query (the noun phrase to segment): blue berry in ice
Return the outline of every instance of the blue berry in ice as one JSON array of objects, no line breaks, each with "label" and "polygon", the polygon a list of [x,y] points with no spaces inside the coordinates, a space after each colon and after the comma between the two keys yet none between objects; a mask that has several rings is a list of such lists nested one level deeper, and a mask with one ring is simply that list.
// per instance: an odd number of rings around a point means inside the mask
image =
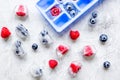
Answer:
[{"label": "blue berry in ice", "polygon": [[73,17],[78,13],[74,10],[72,10],[71,12],[70,10],[70,15]]},{"label": "blue berry in ice", "polygon": [[68,2],[65,6],[66,10],[69,11],[73,10],[74,8],[73,4],[69,3]]}]

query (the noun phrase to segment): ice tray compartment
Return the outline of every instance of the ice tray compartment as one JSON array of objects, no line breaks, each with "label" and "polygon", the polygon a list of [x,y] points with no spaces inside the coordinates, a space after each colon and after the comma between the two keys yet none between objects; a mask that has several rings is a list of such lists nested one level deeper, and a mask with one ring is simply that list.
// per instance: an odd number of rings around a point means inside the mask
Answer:
[{"label": "ice tray compartment", "polygon": [[46,10],[46,9],[54,3],[54,0],[40,0],[37,4],[38,6]]},{"label": "ice tray compartment", "polygon": [[78,0],[77,3],[78,6],[82,9],[87,6],[87,5],[93,1],[94,0]]},{"label": "ice tray compartment", "polygon": [[61,27],[69,21],[70,19],[66,14],[62,14],[59,18],[54,21],[54,23],[57,27]]},{"label": "ice tray compartment", "polygon": [[[49,19],[53,19],[57,17],[62,13],[62,9],[58,6],[60,5],[56,5],[54,6],[49,10],[46,12],[46,13],[49,18]],[[59,9],[59,14],[58,14],[55,16],[52,15],[51,10],[53,7],[54,9],[54,7]]]},{"label": "ice tray compartment", "polygon": [[64,8],[65,10],[72,18],[76,16],[79,12],[78,10],[73,3],[69,2],[68,1],[65,5],[64,3]]}]

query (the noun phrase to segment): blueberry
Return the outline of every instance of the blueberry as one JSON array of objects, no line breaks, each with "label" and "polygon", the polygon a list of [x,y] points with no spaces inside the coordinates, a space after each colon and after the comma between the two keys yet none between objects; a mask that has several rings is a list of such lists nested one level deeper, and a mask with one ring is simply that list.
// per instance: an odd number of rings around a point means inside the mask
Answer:
[{"label": "blueberry", "polygon": [[42,42],[43,44],[47,44],[48,42],[48,40],[47,39],[43,39]]},{"label": "blueberry", "polygon": [[111,65],[109,61],[105,61],[103,64],[104,68],[107,69],[111,66],[109,65]]},{"label": "blueberry", "polygon": [[48,31],[44,31],[46,30],[43,31],[40,33],[42,36],[43,37],[47,35],[48,35]]},{"label": "blueberry", "polygon": [[97,12],[93,12],[92,15],[93,18],[96,18],[97,16]]},{"label": "blueberry", "polygon": [[35,42],[32,46],[33,51],[34,50],[37,50],[38,46]]},{"label": "blueberry", "polygon": [[71,10],[73,11],[70,11],[70,14],[73,18],[76,14],[76,11],[75,10]]},{"label": "blueberry", "polygon": [[27,36],[28,35],[27,32],[23,31],[25,32],[21,31],[21,33],[22,35]]},{"label": "blueberry", "polygon": [[16,54],[19,54],[20,51],[17,49],[16,50]]},{"label": "blueberry", "polygon": [[71,11],[75,8],[73,4],[71,3],[67,3],[64,5],[64,9],[65,8],[67,12]]},{"label": "blueberry", "polygon": [[96,24],[96,19],[94,18],[90,18],[90,24]]},{"label": "blueberry", "polygon": [[21,41],[16,41],[15,45],[17,49],[18,48],[21,47]]},{"label": "blueberry", "polygon": [[66,7],[67,10],[70,11],[72,10],[72,5],[69,5],[69,3]]},{"label": "blueberry", "polygon": [[42,37],[46,36],[45,35],[45,34],[41,32]]},{"label": "blueberry", "polygon": [[44,30],[43,31],[44,34],[48,34],[48,31]]},{"label": "blueberry", "polygon": [[39,75],[41,76],[42,74],[42,69],[36,70],[36,73],[34,74]]},{"label": "blueberry", "polygon": [[108,40],[108,36],[105,34],[101,34],[99,39],[100,39],[101,42],[106,42]]},{"label": "blueberry", "polygon": [[31,71],[32,76],[36,78],[38,79],[36,80],[38,80],[39,77],[40,78],[43,74],[43,73],[42,69],[38,68],[33,68]]}]

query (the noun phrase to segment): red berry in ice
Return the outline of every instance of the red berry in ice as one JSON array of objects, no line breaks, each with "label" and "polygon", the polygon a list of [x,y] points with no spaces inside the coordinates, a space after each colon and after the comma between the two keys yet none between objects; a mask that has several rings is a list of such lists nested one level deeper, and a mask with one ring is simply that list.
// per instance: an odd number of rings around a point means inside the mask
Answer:
[{"label": "red berry in ice", "polygon": [[17,6],[16,15],[18,16],[22,16],[20,17],[26,16],[26,12],[27,14],[26,10],[27,11],[24,5],[21,5]]},{"label": "red berry in ice", "polygon": [[84,49],[84,56],[90,57],[91,56],[94,54],[91,46],[85,46]]},{"label": "red berry in ice", "polygon": [[71,68],[73,73],[77,73],[81,68],[81,66],[77,65],[76,65],[73,63],[71,63],[70,68]]},{"label": "red berry in ice", "polygon": [[68,47],[63,45],[59,45],[58,47],[58,51],[62,54],[64,54],[62,55],[66,54],[67,51],[68,53],[69,48]]},{"label": "red berry in ice", "polygon": [[52,7],[50,11],[52,15],[53,16],[58,16],[60,13],[60,9],[57,7],[53,7],[53,9]]}]

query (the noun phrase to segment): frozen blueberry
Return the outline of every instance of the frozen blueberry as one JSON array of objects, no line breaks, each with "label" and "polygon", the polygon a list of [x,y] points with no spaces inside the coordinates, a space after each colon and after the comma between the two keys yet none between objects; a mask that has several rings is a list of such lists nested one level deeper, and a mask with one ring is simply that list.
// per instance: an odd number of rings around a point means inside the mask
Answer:
[{"label": "frozen blueberry", "polygon": [[100,39],[101,42],[106,42],[108,40],[108,36],[105,34],[101,34],[99,39]]},{"label": "frozen blueberry", "polygon": [[18,48],[21,47],[21,41],[16,41],[15,45],[17,49]]},{"label": "frozen blueberry", "polygon": [[43,74],[43,72],[41,68],[33,68],[32,70],[31,68],[31,73],[33,77],[38,78],[40,78]]},{"label": "frozen blueberry", "polygon": [[90,24],[96,24],[96,22],[97,22],[95,18],[90,18]]},{"label": "frozen blueberry", "polygon": [[44,30],[44,33],[47,34],[48,34],[48,31]]},{"label": "frozen blueberry", "polygon": [[64,7],[66,10],[68,12],[76,8],[74,6],[72,3],[66,3],[64,6]]},{"label": "frozen blueberry", "polygon": [[93,12],[92,15],[93,18],[96,18],[97,16],[97,12]]},{"label": "frozen blueberry", "polygon": [[47,44],[48,42],[48,40],[47,39],[43,39],[42,42],[43,44]]},{"label": "frozen blueberry", "polygon": [[41,76],[43,72],[42,73],[42,69],[36,70],[36,73],[34,74]]},{"label": "frozen blueberry", "polygon": [[26,53],[24,51],[22,47],[22,45],[21,41],[16,41],[15,44],[15,55],[20,56],[18,57],[23,58]]},{"label": "frozen blueberry", "polygon": [[67,6],[66,4],[66,8],[69,12],[70,11],[73,9],[72,5],[68,4]]},{"label": "frozen blueberry", "polygon": [[45,30],[41,32],[42,37],[43,37],[47,35],[48,35],[48,31]]},{"label": "frozen blueberry", "polygon": [[70,11],[70,15],[73,17],[77,14],[75,10],[71,10],[73,11]]},{"label": "frozen blueberry", "polygon": [[17,49],[15,54],[21,58],[25,56],[26,53],[22,51],[17,51]]},{"label": "frozen blueberry", "polygon": [[29,35],[25,32],[21,31],[21,34],[25,36],[27,36]]},{"label": "frozen blueberry", "polygon": [[19,54],[20,50],[19,52],[19,49],[16,49],[16,54]]},{"label": "frozen blueberry", "polygon": [[21,24],[19,24],[16,28],[16,32],[18,36],[22,37],[20,38],[25,38],[29,36],[29,31]]},{"label": "frozen blueberry", "polygon": [[32,46],[33,51],[34,50],[37,50],[38,46],[35,42]]},{"label": "frozen blueberry", "polygon": [[107,69],[111,66],[109,65],[111,65],[109,61],[105,61],[103,64],[104,68]]},{"label": "frozen blueberry", "polygon": [[45,35],[45,34],[41,32],[42,37],[46,36]]}]

